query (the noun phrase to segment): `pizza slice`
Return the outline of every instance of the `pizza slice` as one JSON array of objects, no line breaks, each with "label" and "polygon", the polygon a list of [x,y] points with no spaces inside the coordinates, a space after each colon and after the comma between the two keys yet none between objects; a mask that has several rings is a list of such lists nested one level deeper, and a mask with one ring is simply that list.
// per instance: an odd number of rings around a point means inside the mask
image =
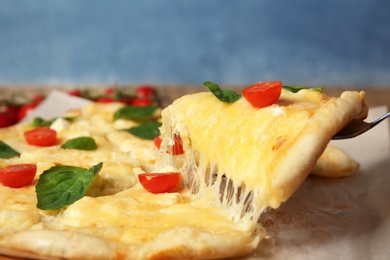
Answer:
[{"label": "pizza slice", "polygon": [[232,209],[232,217],[239,219],[246,215],[255,220],[268,207],[276,208],[289,198],[311,171],[317,160],[326,148],[333,135],[355,117],[368,114],[364,100],[365,92],[344,92],[339,98],[329,97],[319,91],[304,89],[296,93],[283,89],[280,96],[274,104],[261,108],[255,107],[243,97],[234,102],[221,102],[213,93],[207,92],[184,96],[163,111],[163,126],[162,133],[165,138],[165,145],[168,149],[175,135],[180,135],[186,154],[185,164],[181,167],[186,180],[186,185],[200,196],[214,189],[214,196],[220,196],[222,205]]}]

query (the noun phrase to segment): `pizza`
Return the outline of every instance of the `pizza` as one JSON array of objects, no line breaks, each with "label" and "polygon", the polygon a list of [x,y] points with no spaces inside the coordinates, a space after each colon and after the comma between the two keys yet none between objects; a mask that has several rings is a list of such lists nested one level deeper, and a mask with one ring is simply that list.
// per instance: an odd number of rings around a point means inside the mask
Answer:
[{"label": "pizza", "polygon": [[245,255],[257,248],[261,240],[267,239],[267,232],[257,221],[266,208],[277,208],[292,195],[310,172],[329,177],[341,176],[353,172],[359,165],[347,155],[329,144],[331,137],[352,119],[367,114],[363,92],[346,91],[339,97],[329,97],[315,89],[282,89],[282,82],[258,83],[243,95],[220,89],[218,85],[206,81],[209,91],[186,95],[176,100],[163,110],[155,104],[136,106],[116,102],[104,103],[92,103],[80,109],[70,111],[60,117],[49,120],[40,119],[0,129],[0,254],[18,257],[40,259],[216,259]]}]

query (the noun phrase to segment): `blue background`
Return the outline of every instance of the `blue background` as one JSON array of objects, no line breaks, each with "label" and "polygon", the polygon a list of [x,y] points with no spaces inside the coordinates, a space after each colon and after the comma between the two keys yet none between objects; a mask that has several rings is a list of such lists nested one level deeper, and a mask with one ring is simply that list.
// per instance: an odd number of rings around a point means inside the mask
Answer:
[{"label": "blue background", "polygon": [[15,1],[0,0],[0,83],[36,83],[51,84],[74,83],[78,84],[117,83],[201,84],[208,79],[217,83],[242,84],[278,79],[288,84],[327,85],[349,85],[390,86],[390,0],[384,0],[280,0],[174,0],[112,1],[86,0],[59,0]]}]

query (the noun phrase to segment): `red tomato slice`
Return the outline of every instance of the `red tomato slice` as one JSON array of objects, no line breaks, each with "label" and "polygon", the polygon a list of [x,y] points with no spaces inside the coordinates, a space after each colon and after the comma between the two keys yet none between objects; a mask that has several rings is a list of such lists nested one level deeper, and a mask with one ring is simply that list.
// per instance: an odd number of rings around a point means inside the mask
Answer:
[{"label": "red tomato slice", "polygon": [[154,141],[153,139],[155,146],[158,148],[156,149],[160,149],[162,141],[162,139],[158,136],[154,137]]},{"label": "red tomato slice", "polygon": [[5,112],[9,112],[14,114],[15,116],[15,118],[17,118],[17,114],[18,114],[21,107],[17,105],[9,105],[2,107],[2,109],[1,110]]},{"label": "red tomato slice", "polygon": [[45,99],[44,95],[43,95],[38,94],[34,96],[32,100],[32,103],[36,103],[37,104],[41,102]]},{"label": "red tomato slice", "polygon": [[18,118],[19,122],[21,120],[29,114],[29,112],[30,112],[35,109],[35,107],[39,104],[35,103],[28,103],[30,104],[23,105],[20,109],[18,113]]},{"label": "red tomato slice", "polygon": [[73,90],[68,91],[68,94],[72,96],[78,97],[82,97],[82,93],[81,91],[77,89],[73,89]]},{"label": "red tomato slice", "polygon": [[[177,135],[175,135],[174,138],[174,144],[172,147],[172,155],[180,155],[184,153],[184,151],[181,138]],[[154,139],[154,143],[158,150],[159,148],[160,150],[162,140],[161,139],[159,136],[156,136]]]},{"label": "red tomato slice", "polygon": [[48,127],[41,127],[25,132],[24,134],[26,141],[29,145],[42,146],[42,147],[55,145],[56,141],[56,137],[57,135],[56,131]]},{"label": "red tomato slice", "polygon": [[103,97],[105,96],[101,97],[95,100],[96,102],[101,103],[108,103],[117,102],[117,100],[113,98],[109,97]]},{"label": "red tomato slice", "polygon": [[175,191],[180,182],[181,178],[181,174],[178,172],[168,172],[166,173],[148,173],[140,174],[139,173],[138,178],[142,186],[148,191],[155,194],[160,193],[171,192]]},{"label": "red tomato slice", "polygon": [[156,90],[153,86],[147,85],[141,85],[136,89],[136,93],[138,97],[143,98],[152,98],[155,94]]},{"label": "red tomato slice", "polygon": [[247,101],[255,107],[261,108],[264,107],[269,106],[275,103],[279,98],[281,94],[282,88],[282,81],[273,81],[271,82],[259,82],[247,87],[242,91],[243,95]]},{"label": "red tomato slice", "polygon": [[125,104],[130,105],[132,105],[132,103],[134,99],[133,97],[122,97],[124,98],[120,98],[118,101]]},{"label": "red tomato slice", "polygon": [[16,123],[17,121],[17,115],[15,113],[8,111],[0,111],[0,128],[7,127],[12,125]]},{"label": "red tomato slice", "polygon": [[139,107],[151,105],[155,102],[154,101],[148,98],[136,98],[131,101],[131,105],[135,106],[139,106]]},{"label": "red tomato slice", "polygon": [[0,169],[0,183],[6,186],[14,188],[20,188],[30,184],[36,175],[37,167],[35,164],[17,164],[15,165],[11,165]]},{"label": "red tomato slice", "polygon": [[107,87],[104,91],[105,94],[109,96],[110,95],[114,94],[115,92],[115,88],[111,87]]}]

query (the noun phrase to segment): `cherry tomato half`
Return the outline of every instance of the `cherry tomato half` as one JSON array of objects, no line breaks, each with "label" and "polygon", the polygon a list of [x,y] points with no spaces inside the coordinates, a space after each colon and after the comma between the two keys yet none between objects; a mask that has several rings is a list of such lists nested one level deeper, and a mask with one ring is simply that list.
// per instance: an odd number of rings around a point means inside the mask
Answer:
[{"label": "cherry tomato half", "polygon": [[35,95],[32,99],[32,103],[36,103],[37,104],[41,102],[45,99],[45,96],[40,94]]},{"label": "cherry tomato half", "polygon": [[37,103],[28,103],[30,104],[26,104],[21,107],[18,113],[18,118],[19,122],[21,120],[28,115],[31,111],[35,109],[35,107],[39,104]]},{"label": "cherry tomato half", "polygon": [[75,89],[71,89],[73,90],[69,90],[68,93],[69,95],[77,97],[82,97],[82,93],[81,90]]},{"label": "cherry tomato half", "polygon": [[160,193],[171,192],[176,191],[176,189],[180,182],[181,178],[181,174],[178,172],[168,172],[166,173],[146,173],[140,174],[139,173],[138,178],[142,186],[148,191],[155,194]]},{"label": "cherry tomato half", "polygon": [[278,81],[273,81],[271,82],[259,82],[250,86],[246,87],[242,92],[244,97],[249,103],[255,107],[261,108],[264,107],[269,106],[275,103],[279,98],[281,94],[282,88],[282,82]]},{"label": "cherry tomato half", "polygon": [[17,164],[15,165],[11,165],[0,169],[0,183],[6,186],[14,188],[20,188],[25,186],[31,183],[35,176],[36,175],[37,167],[35,164]]},{"label": "cherry tomato half", "polygon": [[104,96],[102,97],[101,97],[95,100],[95,102],[102,103],[108,103],[117,102],[117,100],[113,98]]},{"label": "cherry tomato half", "polygon": [[115,92],[115,88],[111,87],[107,87],[104,91],[104,92],[106,96],[113,95]]},{"label": "cherry tomato half", "polygon": [[14,114],[16,120],[17,118],[17,116],[21,107],[22,106],[16,105],[5,105],[7,106],[3,106],[0,110],[4,112],[9,112],[13,114]]},{"label": "cherry tomato half", "polygon": [[25,132],[24,134],[26,141],[29,145],[42,146],[40,147],[50,146],[54,145],[56,142],[56,138],[57,134],[56,131],[48,127],[39,127],[32,130]]},{"label": "cherry tomato half", "polygon": [[154,102],[154,101],[148,98],[136,98],[131,101],[131,105],[133,106],[137,106],[139,107],[152,105]]},{"label": "cherry tomato half", "polygon": [[156,89],[152,86],[148,85],[141,85],[136,89],[136,93],[138,97],[143,98],[153,98],[153,97],[156,93]]},{"label": "cherry tomato half", "polygon": [[[184,153],[184,151],[181,138],[178,135],[174,135],[174,144],[172,147],[172,155],[180,155]],[[159,149],[160,149],[162,141],[160,137],[158,136],[157,135],[154,139],[154,143],[158,150]]]},{"label": "cherry tomato half", "polygon": [[11,111],[0,111],[0,128],[7,127],[12,125],[16,123],[18,119],[17,120],[17,115]]},{"label": "cherry tomato half", "polygon": [[154,137],[154,141],[153,139],[155,145],[157,149],[160,149],[162,141],[162,139],[158,136]]}]

